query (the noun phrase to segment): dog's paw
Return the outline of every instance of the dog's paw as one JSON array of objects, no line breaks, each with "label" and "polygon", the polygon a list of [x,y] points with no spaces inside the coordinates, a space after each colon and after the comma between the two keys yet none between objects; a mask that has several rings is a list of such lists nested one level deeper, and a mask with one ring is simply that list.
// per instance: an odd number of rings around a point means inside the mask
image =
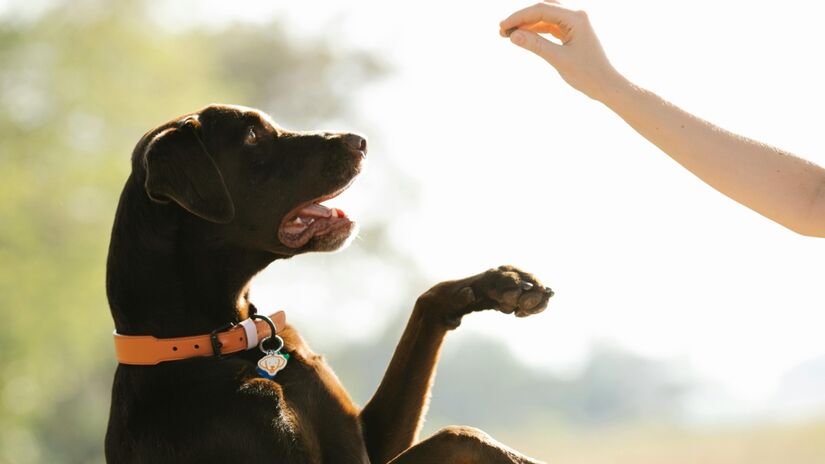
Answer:
[{"label": "dog's paw", "polygon": [[508,314],[514,314],[518,317],[525,317],[542,312],[547,306],[549,298],[553,296],[553,291],[532,275],[512,266],[501,266],[461,280],[443,282],[435,286],[420,296],[416,303],[417,310],[426,317],[441,321],[450,329],[458,328],[464,315],[477,311],[492,309]]},{"label": "dog's paw", "polygon": [[513,266],[501,266],[479,275],[468,287],[475,296],[475,300],[470,304],[472,310],[495,309],[507,314],[513,313],[518,317],[524,317],[539,313],[546,309],[549,299],[554,293],[549,287],[545,287],[536,277]]},{"label": "dog's paw", "polygon": [[514,314],[518,317],[524,317],[542,312],[547,306],[549,298],[553,296],[553,291],[532,275],[512,266],[502,266],[461,280],[443,282],[435,286],[419,297],[416,306],[422,314],[435,318],[445,324],[450,330],[459,326],[464,315],[477,311],[493,309],[509,314]]}]

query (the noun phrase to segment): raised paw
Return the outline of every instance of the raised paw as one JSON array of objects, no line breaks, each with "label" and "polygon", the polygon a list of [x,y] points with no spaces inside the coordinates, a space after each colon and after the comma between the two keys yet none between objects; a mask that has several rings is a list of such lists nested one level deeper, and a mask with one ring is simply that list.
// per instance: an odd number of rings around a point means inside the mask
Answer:
[{"label": "raised paw", "polygon": [[542,312],[547,306],[549,299],[554,293],[549,287],[545,287],[536,277],[513,266],[501,266],[495,269],[491,269],[480,275],[469,284],[477,299],[471,304],[472,310],[495,309],[507,314],[514,313],[518,317],[525,317]]},{"label": "raised paw", "polygon": [[471,312],[489,309],[494,309],[507,314],[514,314],[518,317],[526,317],[543,311],[547,306],[549,298],[553,296],[553,291],[532,275],[512,266],[501,266],[468,278],[438,284],[420,297],[416,305],[428,314],[440,315],[440,319],[450,328],[458,327],[463,316]]}]

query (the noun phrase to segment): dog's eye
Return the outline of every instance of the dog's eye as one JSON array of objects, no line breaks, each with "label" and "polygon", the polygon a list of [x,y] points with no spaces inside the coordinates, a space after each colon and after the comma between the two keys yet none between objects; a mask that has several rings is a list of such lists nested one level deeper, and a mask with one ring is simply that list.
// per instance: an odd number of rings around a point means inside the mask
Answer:
[{"label": "dog's eye", "polygon": [[257,135],[253,127],[250,127],[247,133],[245,138],[244,143],[248,145],[252,145],[256,143],[258,139]]}]

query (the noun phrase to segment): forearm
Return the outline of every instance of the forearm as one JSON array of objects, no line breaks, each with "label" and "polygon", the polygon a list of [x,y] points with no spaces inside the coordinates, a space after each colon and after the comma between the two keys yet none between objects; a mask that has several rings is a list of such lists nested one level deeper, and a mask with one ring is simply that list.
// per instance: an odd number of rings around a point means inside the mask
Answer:
[{"label": "forearm", "polygon": [[614,82],[600,99],[638,132],[687,169],[714,188],[738,202],[798,233],[814,236],[825,236],[825,170],[819,166],[767,145],[730,133],[684,111],[646,90],[639,88],[618,75]]}]

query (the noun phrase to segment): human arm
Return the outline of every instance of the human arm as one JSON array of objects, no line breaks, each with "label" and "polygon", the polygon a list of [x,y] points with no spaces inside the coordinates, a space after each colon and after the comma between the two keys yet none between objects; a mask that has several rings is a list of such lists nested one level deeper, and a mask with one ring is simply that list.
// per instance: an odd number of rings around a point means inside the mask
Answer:
[{"label": "human arm", "polygon": [[[770,219],[802,235],[825,237],[825,169],[815,164],[787,152],[724,130],[677,107],[654,94],[633,84],[614,69],[607,58],[585,13],[568,9],[556,3],[539,3],[515,13],[501,23],[501,35],[509,35],[512,42],[538,55],[555,67],[565,81],[592,98],[603,103],[626,121],[629,125],[680,164],[718,191]],[[563,44],[553,43],[538,34],[549,33],[558,38]]]}]

